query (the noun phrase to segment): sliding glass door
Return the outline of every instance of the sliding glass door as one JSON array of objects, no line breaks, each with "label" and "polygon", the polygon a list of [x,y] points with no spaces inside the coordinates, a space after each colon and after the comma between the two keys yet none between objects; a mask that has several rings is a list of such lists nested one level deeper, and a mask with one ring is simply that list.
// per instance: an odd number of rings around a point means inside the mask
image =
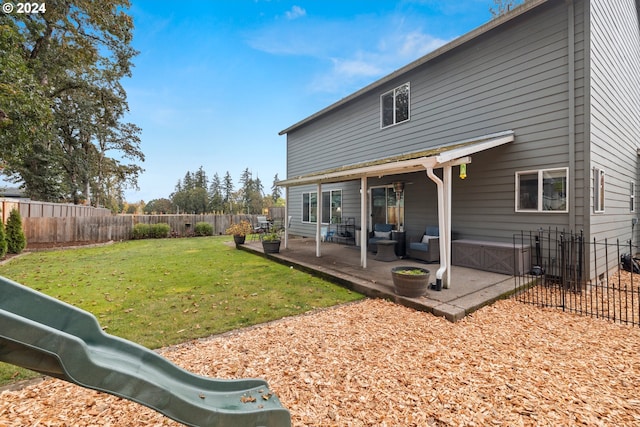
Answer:
[{"label": "sliding glass door", "polygon": [[371,216],[371,224],[384,223],[395,224],[395,229],[398,230],[404,225],[404,192],[401,192],[399,199],[392,185],[383,187],[371,187],[371,204],[370,208]]}]

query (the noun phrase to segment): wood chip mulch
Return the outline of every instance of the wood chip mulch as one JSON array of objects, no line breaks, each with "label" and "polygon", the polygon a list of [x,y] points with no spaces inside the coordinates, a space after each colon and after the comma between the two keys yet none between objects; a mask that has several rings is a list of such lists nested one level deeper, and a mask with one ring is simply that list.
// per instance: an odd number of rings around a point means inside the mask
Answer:
[{"label": "wood chip mulch", "polygon": [[[224,378],[259,377],[266,379],[285,407],[291,411],[293,426],[555,426],[559,425],[618,426],[640,425],[640,329],[523,304],[511,300],[499,301],[454,324],[440,318],[381,300],[367,300],[180,345],[162,350],[163,356],[198,374]],[[180,425],[147,408],[112,396],[84,389],[58,380],[49,379],[16,391],[0,393],[0,426],[176,426]]]}]

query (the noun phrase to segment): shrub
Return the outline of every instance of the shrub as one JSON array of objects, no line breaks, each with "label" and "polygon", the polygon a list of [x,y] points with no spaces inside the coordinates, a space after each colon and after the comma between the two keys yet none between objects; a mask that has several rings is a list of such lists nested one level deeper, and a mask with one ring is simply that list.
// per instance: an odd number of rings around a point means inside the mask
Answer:
[{"label": "shrub", "polygon": [[213,226],[210,224],[206,222],[198,222],[195,226],[194,232],[196,236],[212,236],[213,234]]},{"label": "shrub", "polygon": [[233,223],[230,227],[225,230],[226,234],[237,236],[245,236],[253,232],[253,227],[247,220],[243,220],[239,223]]},{"label": "shrub", "polygon": [[159,224],[154,224],[150,226],[150,230],[149,235],[150,238],[165,238],[169,237],[170,229],[170,228],[169,224],[165,223],[157,223]]},{"label": "shrub", "polygon": [[4,257],[6,255],[7,251],[7,244],[5,234],[5,228],[2,220],[0,218],[0,258]]},{"label": "shrub", "polygon": [[135,239],[144,239],[149,238],[150,230],[150,225],[146,224],[139,223],[134,225],[133,230],[133,234],[132,238]]},{"label": "shrub", "polygon": [[170,232],[170,228],[169,224],[165,223],[151,224],[144,224],[140,223],[133,226],[133,239],[163,238],[168,237]]},{"label": "shrub", "polygon": [[17,209],[13,209],[8,217],[5,232],[5,236],[8,253],[17,254],[21,253],[26,246],[26,239],[22,227],[21,215]]}]

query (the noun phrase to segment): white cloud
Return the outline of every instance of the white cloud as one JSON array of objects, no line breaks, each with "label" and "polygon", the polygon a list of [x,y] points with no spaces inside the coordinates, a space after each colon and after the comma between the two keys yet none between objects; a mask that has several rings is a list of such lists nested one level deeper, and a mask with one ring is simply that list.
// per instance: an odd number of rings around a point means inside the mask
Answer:
[{"label": "white cloud", "polygon": [[405,35],[402,39],[398,52],[401,57],[408,58],[406,57],[416,59],[429,53],[445,44],[447,41],[416,30]]},{"label": "white cloud", "polygon": [[346,51],[344,56],[328,58],[332,65],[330,69],[321,70],[310,83],[310,90],[314,92],[342,93],[357,90],[382,77],[433,51],[447,42],[447,41],[416,30],[406,34],[397,33],[379,40],[377,44],[373,42],[370,49],[353,52]]},{"label": "white cloud", "polygon": [[332,67],[319,70],[309,83],[308,88],[311,92],[337,93],[342,94],[356,90],[384,75],[387,71],[379,55],[369,52],[357,52],[349,57],[341,58],[334,57],[329,59]]},{"label": "white cloud", "polygon": [[334,74],[350,77],[360,77],[364,76],[368,77],[373,76],[378,76],[383,72],[378,65],[366,60],[357,58],[351,59],[334,59],[332,61],[334,65],[333,70]]},{"label": "white cloud", "polygon": [[[349,20],[327,20],[312,18],[293,22],[291,18],[305,12],[294,6],[287,14],[288,22],[281,21],[247,34],[247,42],[255,49],[275,55],[282,55],[308,57],[325,66],[320,66],[310,80],[308,89],[314,92],[320,92],[344,94],[346,92],[356,90],[430,52],[445,44],[447,40],[436,37],[422,30],[426,22],[395,14],[383,16],[361,15]],[[384,31],[371,31],[374,29],[384,29]]]},{"label": "white cloud", "polygon": [[294,5],[291,10],[286,12],[285,15],[287,19],[291,20],[296,19],[302,17],[306,15],[306,10],[298,6]]}]

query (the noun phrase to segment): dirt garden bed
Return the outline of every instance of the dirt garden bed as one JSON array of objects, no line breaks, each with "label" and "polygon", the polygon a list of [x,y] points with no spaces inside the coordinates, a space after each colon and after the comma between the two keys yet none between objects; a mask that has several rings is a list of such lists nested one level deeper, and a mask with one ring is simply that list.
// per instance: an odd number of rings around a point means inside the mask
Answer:
[{"label": "dirt garden bed", "polygon": [[[360,302],[167,348],[161,352],[181,366],[200,374],[223,378],[264,377],[291,413],[294,426],[441,426],[502,425],[506,426],[607,425],[627,426],[640,424],[640,398],[637,393],[640,376],[640,329],[527,305],[508,300],[486,307],[456,324],[379,299]],[[56,380],[50,379],[16,391],[6,391],[0,395],[0,426],[176,426],[180,425],[144,407],[115,397],[87,390]]]}]

